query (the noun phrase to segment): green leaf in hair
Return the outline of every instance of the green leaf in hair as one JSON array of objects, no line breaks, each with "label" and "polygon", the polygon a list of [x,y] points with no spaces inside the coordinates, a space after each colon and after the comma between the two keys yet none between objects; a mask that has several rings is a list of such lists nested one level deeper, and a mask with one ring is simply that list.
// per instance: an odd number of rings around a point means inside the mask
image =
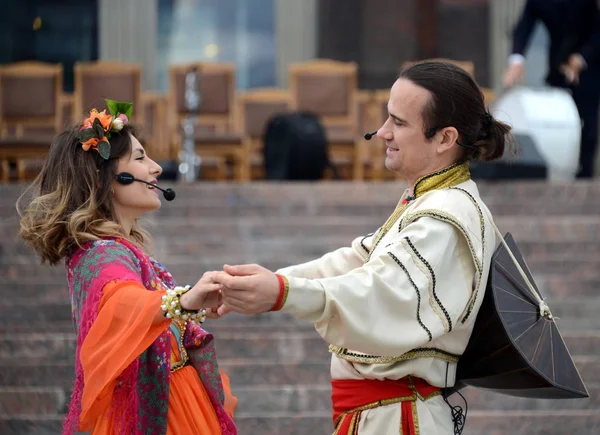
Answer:
[{"label": "green leaf in hair", "polygon": [[89,140],[90,139],[95,138],[97,137],[95,132],[93,128],[86,128],[88,129],[79,130],[76,135],[77,139],[81,141],[81,142],[85,142]]},{"label": "green leaf in hair", "polygon": [[110,143],[106,141],[100,141],[97,146],[98,152],[103,159],[108,160],[110,156],[110,152],[111,148]]},{"label": "green leaf in hair", "polygon": [[96,135],[92,137],[96,137],[100,139],[103,138],[105,134],[104,129],[99,119],[100,118],[95,118],[92,125],[92,129]]},{"label": "green leaf in hair", "polygon": [[109,112],[113,117],[116,117],[117,115],[117,105],[118,103],[116,101],[108,99],[105,99],[105,102]]},{"label": "green leaf in hair", "polygon": [[110,113],[115,119],[120,114],[126,115],[128,120],[132,117],[133,104],[129,102],[119,102],[105,98],[105,102]]}]

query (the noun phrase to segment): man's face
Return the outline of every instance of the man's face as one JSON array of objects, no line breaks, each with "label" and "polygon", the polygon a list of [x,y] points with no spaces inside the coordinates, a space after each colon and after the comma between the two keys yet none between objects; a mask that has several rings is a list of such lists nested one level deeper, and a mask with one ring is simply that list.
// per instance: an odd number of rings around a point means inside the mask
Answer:
[{"label": "man's face", "polygon": [[398,79],[392,87],[388,104],[388,117],[382,127],[378,130],[377,135],[380,139],[384,140],[387,148],[385,164],[386,168],[396,173],[413,184],[419,177],[430,173],[430,168],[436,167],[437,156],[435,142],[427,140],[424,134],[424,127],[422,117],[423,109],[429,101],[430,97],[429,91],[405,79]]}]

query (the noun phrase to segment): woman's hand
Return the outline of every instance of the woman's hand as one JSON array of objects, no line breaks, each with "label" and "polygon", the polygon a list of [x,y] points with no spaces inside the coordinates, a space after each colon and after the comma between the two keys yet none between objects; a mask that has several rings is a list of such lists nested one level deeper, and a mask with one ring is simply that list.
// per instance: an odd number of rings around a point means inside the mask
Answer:
[{"label": "woman's hand", "polygon": [[209,272],[204,273],[200,280],[188,291],[180,297],[180,303],[182,308],[186,310],[198,310],[208,307],[207,312],[213,307],[221,305],[221,295],[222,285],[214,280],[219,272]]}]

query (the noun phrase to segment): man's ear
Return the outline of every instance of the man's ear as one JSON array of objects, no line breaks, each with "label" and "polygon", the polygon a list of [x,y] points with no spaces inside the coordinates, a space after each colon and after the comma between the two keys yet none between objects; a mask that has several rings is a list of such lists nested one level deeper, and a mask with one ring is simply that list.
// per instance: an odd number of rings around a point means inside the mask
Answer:
[{"label": "man's ear", "polygon": [[452,149],[456,144],[458,140],[459,135],[457,129],[451,126],[439,130],[437,133],[438,147],[437,145],[436,151],[441,154]]}]

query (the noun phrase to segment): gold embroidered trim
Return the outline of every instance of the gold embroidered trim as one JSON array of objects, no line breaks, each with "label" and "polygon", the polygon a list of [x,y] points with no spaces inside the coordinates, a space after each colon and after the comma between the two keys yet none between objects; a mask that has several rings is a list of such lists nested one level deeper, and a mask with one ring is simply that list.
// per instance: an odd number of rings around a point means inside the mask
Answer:
[{"label": "gold embroidered trim", "polygon": [[184,337],[186,329],[187,323],[186,321],[177,321],[173,320],[171,324],[176,326],[180,333],[180,339],[178,345],[179,350],[181,359],[175,363],[171,363],[170,371],[172,373],[186,366],[189,361],[189,357],[187,352],[184,346]]},{"label": "gold embroidered trim", "polygon": [[[413,198],[417,198],[430,191],[451,187],[462,183],[471,179],[468,161],[456,163],[448,167],[434,173],[426,175],[418,179],[414,186]],[[411,203],[403,204],[400,202],[392,214],[386,221],[377,234],[375,240],[367,258],[366,262],[368,262],[379,243],[394,225]]]},{"label": "gold embroidered trim", "polygon": [[284,307],[288,297],[289,293],[289,289],[290,287],[288,278],[282,275],[279,275],[282,277],[284,284],[284,292],[283,297],[278,307],[275,308],[274,311],[279,311]]},{"label": "gold embroidered trim", "polygon": [[442,350],[434,348],[417,348],[407,352],[402,355],[395,357],[370,355],[357,352],[349,351],[348,349],[333,345],[329,345],[329,352],[334,354],[339,358],[352,362],[370,364],[388,364],[422,358],[432,358],[439,359],[445,362],[453,363],[457,363],[459,359],[459,355],[452,354]]},{"label": "gold embroidered trim", "polygon": [[382,406],[386,406],[406,401],[412,401],[416,400],[417,396],[413,394],[413,395],[381,400],[364,405],[358,407],[350,410],[343,413],[337,418],[336,423],[336,430],[341,422],[346,415],[351,414],[359,413],[363,411],[377,408]]},{"label": "gold embroidered trim", "polygon": [[405,266],[402,263],[392,252],[387,252],[390,256],[406,274],[409,281],[415,291],[417,295],[417,306],[416,319],[420,326],[424,329],[428,336],[428,341],[432,341],[433,338],[431,333],[422,320],[420,315],[421,299],[421,295],[419,289],[413,280]]},{"label": "gold embroidered trim", "polygon": [[421,196],[428,191],[440,189],[460,184],[471,179],[468,160],[463,162],[458,162],[448,167],[436,172],[424,176],[418,179],[414,188],[414,198]]},{"label": "gold embroidered trim", "polygon": [[483,268],[473,245],[471,237],[469,233],[462,223],[458,221],[456,217],[446,212],[436,209],[425,209],[409,214],[403,218],[400,224],[400,231],[406,227],[409,224],[422,217],[429,217],[440,220],[445,221],[450,223],[459,229],[466,239],[478,272],[482,273]]},{"label": "gold embroidered trim", "polygon": [[369,261],[373,253],[378,246],[380,242],[394,225],[394,224],[400,217],[405,211],[408,208],[409,204],[405,204],[399,203],[394,211],[377,233],[373,245],[365,262],[365,263]]},{"label": "gold embroidered trim", "polygon": [[428,279],[429,284],[428,288],[429,292],[429,303],[432,308],[439,318],[443,326],[446,333],[452,332],[452,324],[451,319],[447,311],[437,296],[435,291],[436,283],[436,279],[434,271],[427,261],[423,258],[413,245],[408,237],[406,237],[401,240],[402,245],[409,254],[414,263]]},{"label": "gold embroidered trim", "polygon": [[360,245],[364,251],[365,251],[367,255],[370,253],[369,249],[365,246],[364,241],[368,238],[374,235],[376,233],[370,233],[363,237],[360,242]]},{"label": "gold embroidered trim", "polygon": [[414,426],[418,434],[418,419],[416,413],[417,413],[415,400],[416,401],[418,397],[421,400],[427,400],[441,394],[439,390],[424,397],[419,395],[413,387],[410,387],[413,392],[413,394],[409,396],[405,396],[388,399],[384,399],[369,403],[347,411],[343,413],[336,419],[335,424],[336,427],[333,435],[335,435],[339,432],[339,428],[346,415],[353,414],[348,433],[352,435],[354,430],[358,429],[358,422],[360,418],[360,414],[364,411],[407,401],[411,401]]},{"label": "gold embroidered trim", "polygon": [[415,435],[419,435],[420,433],[420,429],[419,425],[417,408],[416,403],[414,400],[411,404],[411,408],[413,420],[413,426],[415,431]]},{"label": "gold embroidered trim", "polygon": [[[434,209],[428,209],[413,213],[403,219],[401,223],[403,227],[421,217],[429,217],[451,223],[453,225],[460,230],[466,239],[474,262],[477,270],[477,284],[473,293],[470,298],[467,306],[467,310],[464,317],[462,318],[461,323],[464,323],[472,311],[476,299],[483,274],[482,260],[481,263],[476,252],[470,235],[465,227],[453,216],[448,213]],[[484,227],[482,225],[482,235],[484,231]],[[482,244],[484,244],[486,240],[482,240]]]},{"label": "gold embroidered trim", "polygon": [[[473,196],[469,192],[462,188],[452,187],[452,189],[459,191],[465,194],[470,200],[473,204],[477,210],[479,215],[480,221],[481,237],[482,249],[481,258],[482,264],[485,260],[485,222],[484,218],[483,213],[479,205]],[[469,303],[467,311],[462,321],[463,324],[467,319],[471,313],[476,300],[477,295],[479,286],[482,278],[483,272],[483,268],[482,266],[479,272],[479,277],[476,289]]]},{"label": "gold embroidered trim", "polygon": [[360,412],[357,412],[353,414],[348,431],[349,435],[354,435],[356,430],[358,427],[358,420],[360,416]]}]

